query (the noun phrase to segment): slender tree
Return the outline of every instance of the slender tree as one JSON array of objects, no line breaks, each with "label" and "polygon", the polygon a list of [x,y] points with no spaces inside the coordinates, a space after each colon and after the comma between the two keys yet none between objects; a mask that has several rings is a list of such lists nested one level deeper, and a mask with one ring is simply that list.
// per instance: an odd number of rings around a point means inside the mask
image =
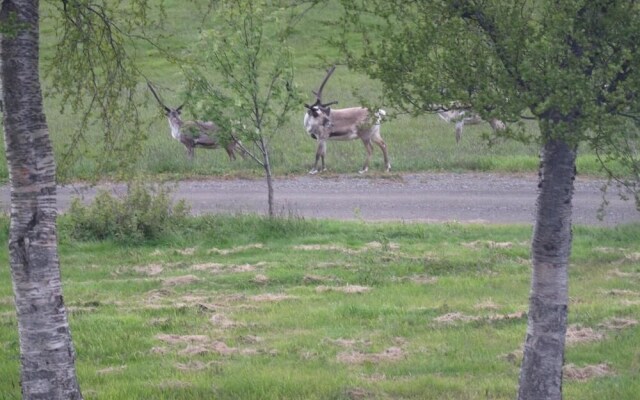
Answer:
[{"label": "slender tree", "polygon": [[[223,131],[253,145],[251,149],[243,146],[246,154],[264,170],[267,183],[268,215],[274,217],[273,171],[271,161],[270,138],[281,130],[287,121],[292,108],[298,105],[298,96],[293,85],[294,72],[292,58],[287,43],[291,25],[296,19],[295,11],[285,11],[278,7],[278,2],[246,0],[219,1],[211,29],[205,29],[192,59],[188,62],[191,67],[190,77],[192,89],[191,94],[194,111],[200,118],[212,120],[223,126]],[[275,33],[267,32],[266,25],[275,23],[277,27]],[[209,76],[219,76],[213,82]],[[290,7],[294,4],[287,2]]]},{"label": "slender tree", "polygon": [[75,354],[63,298],[57,247],[56,220],[56,167],[43,107],[38,67],[39,45],[39,17],[37,0],[8,1],[4,0],[0,13],[4,33],[1,41],[2,58],[1,78],[3,83],[2,99],[4,106],[3,124],[5,136],[6,156],[9,167],[11,187],[11,220],[9,242],[9,250],[20,342],[22,394],[24,399],[82,399],[74,368]]},{"label": "slender tree", "polygon": [[383,81],[386,97],[400,108],[418,113],[444,108],[469,107],[486,119],[497,118],[511,123],[504,135],[522,139],[528,135],[517,123],[522,117],[536,119],[540,128],[540,136],[526,138],[540,141],[541,149],[537,211],[532,240],[531,255],[533,268],[526,339],[520,377],[518,399],[560,399],[562,395],[562,372],[568,308],[568,269],[572,237],[571,218],[577,144],[585,143],[605,154],[617,145],[624,143],[632,154],[637,154],[637,136],[622,128],[631,121],[638,121],[640,105],[637,89],[640,85],[640,23],[640,4],[635,1],[581,0],[499,1],[495,0],[415,1],[395,0],[344,1],[346,16],[343,22],[347,30],[357,30],[363,33],[363,51],[357,54],[351,51],[348,42],[342,44],[351,65]]},{"label": "slender tree", "polygon": [[[56,165],[44,111],[39,70],[39,40],[40,4],[39,0],[3,0],[0,7],[1,69],[4,139],[11,186],[11,207],[9,245],[10,261],[19,333],[21,360],[21,388],[24,399],[82,399],[75,368],[75,353],[62,293],[60,267],[57,250],[56,207]],[[58,41],[47,69],[52,79],[51,92],[59,96],[79,114],[77,131],[69,151],[84,138],[83,133],[96,115],[105,128],[103,159],[105,154],[125,156],[123,150],[136,141],[135,124],[138,120],[134,99],[139,74],[126,50],[136,31],[147,26],[150,6],[146,0],[130,0],[125,8],[122,1],[82,0],[50,0],[47,9],[57,23]],[[127,125],[122,121],[135,122],[128,132],[134,139],[125,138],[118,128]]]}]

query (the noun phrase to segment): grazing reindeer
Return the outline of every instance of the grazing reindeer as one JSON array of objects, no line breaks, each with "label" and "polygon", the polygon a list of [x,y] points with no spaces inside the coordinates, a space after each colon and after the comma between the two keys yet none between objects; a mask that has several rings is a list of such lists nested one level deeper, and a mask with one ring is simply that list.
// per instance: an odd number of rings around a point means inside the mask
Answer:
[{"label": "grazing reindeer", "polygon": [[[479,124],[483,122],[482,118],[479,115],[464,109],[454,109],[448,110],[440,109],[437,114],[447,122],[455,123],[455,135],[457,144],[460,141],[464,125],[470,125]],[[494,131],[495,132],[505,130],[506,126],[503,121],[494,118],[488,121]]]},{"label": "grazing reindeer", "polygon": [[[209,149],[214,149],[219,148],[221,144],[218,139],[217,135],[219,128],[216,124],[210,121],[183,121],[181,118],[181,110],[184,104],[176,108],[169,108],[161,101],[158,95],[150,83],[147,84],[149,88],[167,116],[172,137],[180,142],[186,147],[188,159],[192,160],[194,156],[195,148],[198,147]],[[241,142],[233,138],[225,147],[225,149],[231,161],[236,159],[235,152],[238,149],[244,157],[244,149],[242,149]]]},{"label": "grazing reindeer", "polygon": [[391,166],[388,159],[387,146],[380,134],[380,126],[382,117],[386,114],[384,110],[379,110],[374,114],[375,120],[373,120],[368,108],[358,107],[331,110],[330,106],[338,102],[322,103],[322,90],[336,67],[334,66],[328,70],[317,92],[311,91],[317,99],[313,105],[303,104],[307,109],[304,118],[304,126],[309,135],[318,142],[314,167],[308,172],[315,175],[318,171],[318,162],[321,161],[321,171],[325,171],[326,140],[348,140],[361,139],[365,147],[367,154],[363,168],[358,172],[363,173],[368,171],[369,163],[373,149],[372,142],[379,146],[384,156],[385,170],[390,171]]}]

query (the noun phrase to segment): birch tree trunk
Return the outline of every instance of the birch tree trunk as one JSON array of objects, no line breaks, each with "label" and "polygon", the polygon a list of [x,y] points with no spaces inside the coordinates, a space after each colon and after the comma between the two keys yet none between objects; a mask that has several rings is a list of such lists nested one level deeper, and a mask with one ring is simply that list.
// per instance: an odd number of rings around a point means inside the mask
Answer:
[{"label": "birch tree trunk", "polygon": [[537,213],[532,242],[532,280],[529,306],[528,325],[524,349],[524,360],[521,368],[518,400],[558,400],[562,398],[562,372],[568,309],[568,266],[571,249],[572,233],[571,223],[573,187],[576,153],[573,147],[561,140],[552,139],[548,132],[544,131],[545,123],[540,123],[546,140],[541,158],[539,190],[537,202]]},{"label": "birch tree trunk", "polygon": [[70,400],[82,398],[77,381],[75,367],[75,355],[62,293],[59,261],[57,252],[55,164],[43,107],[38,68],[39,47],[38,14],[39,1],[35,0],[3,0],[0,12],[0,20],[4,27],[11,26],[12,32],[4,34],[1,41],[2,59],[1,77],[3,82],[4,124],[6,156],[9,168],[11,189],[11,220],[9,240],[9,253],[18,324],[21,356],[21,386],[24,399]]}]

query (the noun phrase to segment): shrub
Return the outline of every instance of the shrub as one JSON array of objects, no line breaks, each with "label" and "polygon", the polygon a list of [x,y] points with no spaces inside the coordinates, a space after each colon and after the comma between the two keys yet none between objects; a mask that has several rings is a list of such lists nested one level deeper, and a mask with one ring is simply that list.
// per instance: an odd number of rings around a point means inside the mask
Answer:
[{"label": "shrub", "polygon": [[170,195],[171,190],[163,186],[157,186],[134,182],[128,185],[127,191],[124,197],[116,196],[107,191],[100,191],[91,205],[83,205],[79,199],[74,199],[68,212],[68,219],[70,235],[75,239],[84,240],[93,240],[114,239],[120,241],[138,241],[150,239],[156,239],[175,228],[182,226],[186,221],[190,211],[186,203],[182,200],[173,205]]}]

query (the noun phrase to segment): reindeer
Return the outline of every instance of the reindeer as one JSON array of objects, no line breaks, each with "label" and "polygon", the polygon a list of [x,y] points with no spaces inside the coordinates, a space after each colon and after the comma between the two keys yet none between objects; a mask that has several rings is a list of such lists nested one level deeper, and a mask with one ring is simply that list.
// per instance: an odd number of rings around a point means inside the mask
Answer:
[{"label": "reindeer", "polygon": [[[219,128],[214,122],[208,121],[183,121],[181,118],[181,111],[184,104],[176,108],[167,107],[161,100],[151,84],[148,81],[148,86],[154,96],[164,111],[167,117],[172,137],[180,142],[186,147],[189,160],[193,160],[194,156],[195,148],[199,147],[207,149],[214,149],[219,148],[221,144],[217,136],[219,132]],[[231,161],[236,159],[235,152],[237,149],[244,157],[244,151],[240,141],[232,137],[231,141],[224,147]]]},{"label": "reindeer", "polygon": [[386,144],[380,134],[381,119],[387,114],[381,108],[371,117],[369,108],[357,107],[341,109],[331,109],[330,105],[337,104],[337,100],[327,103],[322,103],[322,93],[325,85],[336,68],[334,64],[328,71],[317,92],[311,91],[317,99],[313,105],[303,104],[307,109],[304,118],[304,127],[308,134],[317,141],[317,148],[314,166],[308,174],[318,174],[318,162],[321,161],[321,171],[325,171],[326,140],[350,140],[361,139],[365,147],[367,154],[363,168],[358,173],[368,172],[369,164],[373,149],[372,142],[379,146],[384,156],[385,170],[389,172],[391,167],[388,157]]},{"label": "reindeer", "polygon": [[[455,130],[456,144],[460,141],[464,125],[471,125],[483,123],[483,119],[477,114],[465,109],[451,109],[447,110],[441,107],[437,112],[440,117],[446,122],[455,123]],[[504,122],[495,118],[493,118],[488,121],[495,133],[506,129]]]}]

